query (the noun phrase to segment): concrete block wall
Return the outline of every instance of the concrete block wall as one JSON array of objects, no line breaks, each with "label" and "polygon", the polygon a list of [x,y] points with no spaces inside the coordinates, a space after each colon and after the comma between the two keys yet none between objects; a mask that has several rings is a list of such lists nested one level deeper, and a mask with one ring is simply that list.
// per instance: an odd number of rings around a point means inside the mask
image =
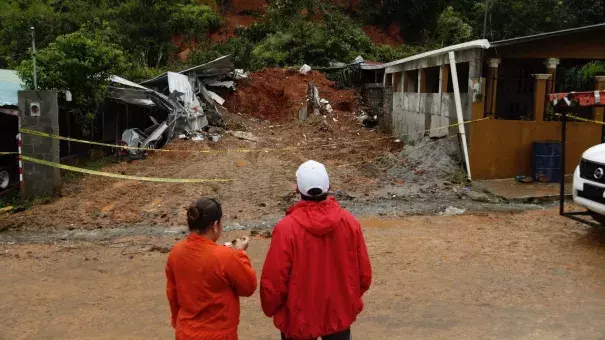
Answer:
[{"label": "concrete block wall", "polygon": [[365,103],[369,108],[369,112],[366,113],[371,116],[377,116],[379,121],[380,129],[386,132],[391,132],[392,128],[393,96],[393,92],[390,86],[385,86],[381,83],[373,83],[364,85],[363,96]]},{"label": "concrete block wall", "polygon": [[[58,96],[56,91],[19,91],[18,98],[21,115],[21,128],[59,135]],[[60,169],[30,162],[23,161],[24,184],[22,194],[23,197],[47,196],[57,194],[60,190]],[[22,154],[26,156],[42,160],[56,163],[60,163],[60,147],[59,140],[26,134],[22,134]],[[39,103],[40,107],[40,112],[39,116],[32,116],[30,109],[31,102]]]},{"label": "concrete block wall", "polygon": [[[398,86],[398,90],[392,95],[392,119],[391,130],[394,136],[406,140],[412,140],[425,136],[433,138],[443,137],[457,133],[458,128],[439,128],[458,122],[453,93],[447,92],[447,83],[452,81],[450,72],[448,71],[447,81],[442,80],[443,71],[441,71],[439,80],[441,81],[439,92],[433,93],[426,93],[426,89],[422,89],[416,82],[421,78],[416,76],[408,78],[407,88],[404,92],[403,86]],[[462,86],[461,103],[464,121],[472,120],[473,100],[473,79],[478,79],[481,75],[481,61],[482,51],[478,49],[456,52],[456,64],[469,63],[468,77],[466,81],[466,88],[464,88],[465,79],[461,79]],[[424,69],[438,67],[449,67],[449,56],[445,54],[439,56],[420,59],[388,68],[392,73],[387,73],[385,80],[400,78],[402,72],[413,72]],[[469,139],[470,132],[467,124],[467,142]],[[459,72],[459,77],[463,77]]]}]

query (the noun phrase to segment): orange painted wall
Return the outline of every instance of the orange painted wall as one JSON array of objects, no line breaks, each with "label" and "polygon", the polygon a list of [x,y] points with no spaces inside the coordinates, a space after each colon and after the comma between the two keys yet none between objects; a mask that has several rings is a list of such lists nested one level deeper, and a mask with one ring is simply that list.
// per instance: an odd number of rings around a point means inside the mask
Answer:
[{"label": "orange painted wall", "polygon": [[[470,160],[473,179],[485,179],[510,178],[520,175],[532,176],[532,143],[536,141],[560,141],[560,122],[545,122],[501,120],[486,120],[471,124]],[[590,147],[600,143],[602,134],[600,125],[589,123],[567,123],[566,173],[572,173],[579,162],[582,153]]]}]

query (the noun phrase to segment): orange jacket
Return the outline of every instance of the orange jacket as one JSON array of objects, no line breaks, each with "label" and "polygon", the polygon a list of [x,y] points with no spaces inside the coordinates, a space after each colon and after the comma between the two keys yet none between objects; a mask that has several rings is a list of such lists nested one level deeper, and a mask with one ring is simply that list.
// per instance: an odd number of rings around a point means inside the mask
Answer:
[{"label": "orange jacket", "polygon": [[183,241],[176,244],[169,254],[166,267],[167,285],[166,289],[172,315],[171,323],[176,330],[176,340],[185,340],[201,339],[208,340],[238,340],[237,329],[239,323],[240,309],[239,296],[251,296],[257,288],[257,281],[255,272],[252,268],[248,257],[244,251],[236,251],[228,247],[218,245],[200,235],[192,233]]}]

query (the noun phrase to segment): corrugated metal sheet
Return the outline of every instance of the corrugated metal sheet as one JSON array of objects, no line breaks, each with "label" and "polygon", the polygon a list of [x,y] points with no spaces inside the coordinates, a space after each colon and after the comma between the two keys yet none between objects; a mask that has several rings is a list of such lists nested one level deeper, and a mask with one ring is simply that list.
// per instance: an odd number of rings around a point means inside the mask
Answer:
[{"label": "corrugated metal sheet", "polygon": [[23,89],[24,87],[22,82],[17,74],[17,72],[12,70],[0,69],[0,106],[8,106],[6,105],[17,106],[18,104],[18,91]]},{"label": "corrugated metal sheet", "polygon": [[[181,74],[188,75],[186,76],[211,77],[220,76],[234,71],[234,66],[233,59],[230,55],[226,55],[210,62],[187,69],[179,72]],[[159,83],[167,83],[167,73],[163,73],[155,78],[141,82],[141,85],[153,86]]]}]

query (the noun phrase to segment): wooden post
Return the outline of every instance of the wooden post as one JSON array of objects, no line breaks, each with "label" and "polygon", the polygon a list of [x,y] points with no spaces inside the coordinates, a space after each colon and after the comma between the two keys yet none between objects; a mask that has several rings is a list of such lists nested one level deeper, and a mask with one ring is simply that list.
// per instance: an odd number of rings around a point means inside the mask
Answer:
[{"label": "wooden post", "polygon": [[496,103],[498,80],[498,69],[502,59],[496,58],[492,58],[488,60],[489,68],[488,66],[487,87],[488,89],[486,95],[487,95],[486,102],[486,113],[492,116],[496,115]]},{"label": "wooden post", "polygon": [[472,180],[468,148],[466,136],[466,131],[462,109],[461,98],[459,86],[458,76],[455,56],[455,52],[449,52],[449,60],[451,69],[455,103],[456,110],[458,123],[459,134],[462,146],[468,178],[470,180]]},{"label": "wooden post", "polygon": [[419,93],[426,93],[426,74],[424,69],[419,69]]},{"label": "wooden post", "polygon": [[449,80],[450,70],[450,66],[446,64],[443,64],[441,70],[441,92],[443,93],[447,93],[448,91]]},{"label": "wooden post", "polygon": [[[68,109],[67,112],[67,137],[71,138],[72,137],[71,130],[71,114]],[[72,155],[71,150],[71,142],[69,139],[67,142],[68,156],[70,156]]]},{"label": "wooden post", "polygon": [[392,72],[392,86],[393,92],[397,92],[398,91],[399,83],[399,74],[398,72],[394,72],[393,74]]},{"label": "wooden post", "polygon": [[544,112],[546,95],[546,91],[547,81],[551,76],[550,74],[534,74],[535,79],[534,96],[534,121],[539,122],[544,121]]}]

